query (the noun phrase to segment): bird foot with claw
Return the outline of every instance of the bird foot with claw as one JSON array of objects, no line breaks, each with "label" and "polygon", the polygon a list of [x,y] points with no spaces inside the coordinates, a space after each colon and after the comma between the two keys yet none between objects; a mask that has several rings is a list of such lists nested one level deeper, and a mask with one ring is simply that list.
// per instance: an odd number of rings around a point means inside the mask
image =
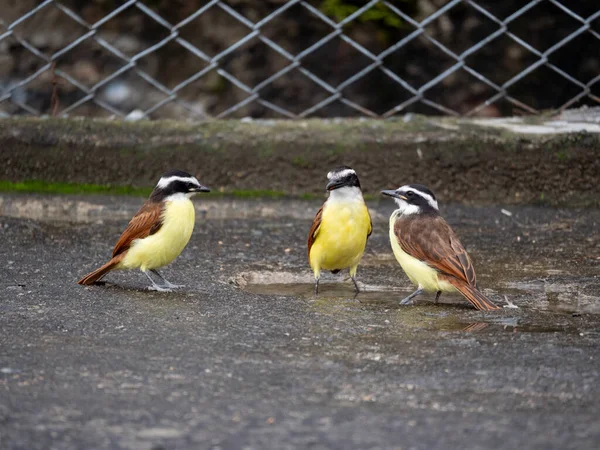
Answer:
[{"label": "bird foot with claw", "polygon": [[409,305],[413,305],[415,304],[414,299],[402,299],[399,304],[403,306]]},{"label": "bird foot with claw", "polygon": [[166,292],[172,292],[172,289],[168,287],[163,287],[155,285],[151,286],[147,286],[149,287],[147,289],[151,291]]}]

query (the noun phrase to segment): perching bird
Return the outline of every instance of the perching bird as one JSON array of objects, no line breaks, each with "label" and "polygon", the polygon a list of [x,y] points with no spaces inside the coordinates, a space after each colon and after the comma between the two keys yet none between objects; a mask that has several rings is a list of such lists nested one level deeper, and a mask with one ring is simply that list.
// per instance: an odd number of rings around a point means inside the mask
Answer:
[{"label": "perching bird", "polygon": [[340,166],[328,173],[327,177],[329,181],[326,188],[330,193],[328,198],[317,213],[310,230],[308,238],[308,259],[315,276],[315,294],[318,294],[318,287],[322,268],[336,273],[343,269],[350,268],[349,272],[357,293],[359,289],[355,278],[358,265],[363,255],[367,240],[372,231],[371,217],[363,198],[359,180],[354,170],[347,166]]},{"label": "perching bird", "polygon": [[409,184],[394,190],[382,190],[381,194],[393,197],[399,208],[391,214],[389,225],[389,233],[392,249],[397,260],[411,281],[418,286],[417,290],[401,301],[401,305],[410,304],[413,298],[424,292],[437,292],[436,303],[442,292],[459,292],[478,310],[493,310],[500,309],[477,289],[475,272],[469,256],[452,229],[440,215],[435,195],[425,186],[417,184]]},{"label": "perching bird", "polygon": [[[201,185],[194,176],[179,170],[173,170],[163,174],[149,198],[131,220],[116,244],[110,261],[81,279],[78,284],[89,285],[99,280],[109,272],[116,269],[140,269],[152,282],[151,290],[167,291],[181,286],[173,285],[159,274],[157,269],[170,263],[183,251],[191,236],[195,222],[195,210],[190,198],[198,192],[211,192],[208,188]],[[154,275],[162,284],[157,283],[150,274]]]}]

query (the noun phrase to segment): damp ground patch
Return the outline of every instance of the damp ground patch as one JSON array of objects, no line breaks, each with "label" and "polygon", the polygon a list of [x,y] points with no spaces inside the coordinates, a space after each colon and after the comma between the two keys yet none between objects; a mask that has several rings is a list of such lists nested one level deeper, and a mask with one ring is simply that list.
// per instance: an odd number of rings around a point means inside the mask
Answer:
[{"label": "damp ground patch", "polygon": [[[361,290],[357,295],[350,280],[343,276],[331,277],[320,284],[319,294],[315,296],[313,280],[310,275],[287,272],[243,272],[231,278],[230,282],[247,292],[276,298],[280,301],[301,301],[309,308],[323,314],[350,319],[354,316],[368,313],[389,314],[388,321],[398,329],[408,330],[423,329],[434,332],[465,333],[565,333],[576,334],[582,332],[579,317],[593,312],[597,301],[592,301],[589,307],[592,311],[586,310],[579,305],[563,304],[547,304],[540,302],[538,298],[531,299],[526,303],[537,303],[541,308],[533,308],[526,306],[515,308],[510,304],[498,302],[504,308],[497,312],[481,312],[473,310],[467,302],[458,294],[448,294],[442,297],[438,303],[433,302],[434,295],[424,295],[414,305],[400,306],[398,301],[410,293],[408,289],[381,284],[359,283]],[[527,297],[528,286],[525,282],[519,294]],[[555,286],[551,292],[562,289]]]},{"label": "damp ground patch", "polygon": [[[359,280],[360,293],[356,293],[350,278],[343,274],[323,276],[319,286],[319,294],[315,297],[314,288],[314,278],[308,273],[264,271],[251,271],[240,273],[229,280],[241,289],[256,294],[301,298],[305,300],[351,300],[361,304],[376,305],[383,307],[397,308],[400,301],[415,290],[405,282],[397,283],[374,284]],[[514,307],[567,314],[600,314],[600,289],[595,278],[556,277],[548,280],[539,279],[505,280],[500,279],[491,287],[482,291],[497,304],[507,309]],[[458,293],[444,293],[436,304],[440,306],[468,306],[468,302]],[[426,293],[416,298],[416,305],[434,305],[435,294]]]}]

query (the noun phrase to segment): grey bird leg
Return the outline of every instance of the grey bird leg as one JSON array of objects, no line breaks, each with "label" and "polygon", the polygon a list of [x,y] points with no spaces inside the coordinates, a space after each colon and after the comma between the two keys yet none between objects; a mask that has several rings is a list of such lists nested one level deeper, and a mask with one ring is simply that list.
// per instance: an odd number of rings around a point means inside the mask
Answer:
[{"label": "grey bird leg", "polygon": [[355,278],[356,277],[351,277],[352,281],[354,284],[357,295],[360,291],[359,287]]},{"label": "grey bird leg", "polygon": [[320,278],[315,278],[315,289],[314,291],[316,297],[318,295],[319,279]]},{"label": "grey bird leg", "polygon": [[143,272],[148,278],[151,281],[152,285],[148,287],[149,290],[153,290],[161,292],[171,292],[171,289],[165,286],[161,286],[156,283],[154,279],[150,276],[149,271],[143,271]]},{"label": "grey bird leg", "polygon": [[151,272],[155,275],[161,280],[164,282],[163,287],[165,287],[173,289],[184,287],[183,285],[176,285],[171,283],[162,276],[157,270],[151,268],[150,272]]},{"label": "grey bird leg", "polygon": [[409,305],[413,303],[412,299],[417,296],[423,293],[424,289],[420,286],[417,290],[402,300],[400,301],[400,305]]},{"label": "grey bird leg", "polygon": [[442,293],[442,291],[437,291],[437,293],[435,299],[435,303],[437,304],[440,297]]}]

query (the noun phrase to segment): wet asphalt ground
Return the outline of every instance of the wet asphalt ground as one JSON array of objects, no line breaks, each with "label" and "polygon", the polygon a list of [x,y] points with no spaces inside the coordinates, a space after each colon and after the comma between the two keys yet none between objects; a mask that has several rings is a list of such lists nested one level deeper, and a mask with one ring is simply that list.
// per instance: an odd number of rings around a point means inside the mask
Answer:
[{"label": "wet asphalt ground", "polygon": [[[314,298],[304,245],[311,218],[294,216],[285,200],[268,203],[269,218],[206,219],[199,217],[190,244],[175,263],[161,271],[169,281],[187,286],[174,293],[148,292],[146,278],[139,272],[109,274],[104,285],[81,287],[75,280],[105,261],[127,220],[97,216],[91,221],[52,221],[0,216],[0,449],[346,449],[428,449],[477,448],[594,449],[600,444],[600,211],[511,207],[509,217],[497,207],[442,206],[443,212],[473,257],[481,288],[497,303],[520,306],[492,313],[477,312],[459,297],[444,295],[437,306],[426,295],[414,306],[397,306],[412,287],[390,253],[386,217],[392,210],[391,201],[372,205],[376,221],[358,277],[364,292],[353,298],[352,284],[341,275],[324,275],[321,296]],[[132,211],[141,203],[140,199],[123,200]],[[114,197],[93,199],[114,208]],[[302,208],[316,212],[320,202],[308,202]]]}]

